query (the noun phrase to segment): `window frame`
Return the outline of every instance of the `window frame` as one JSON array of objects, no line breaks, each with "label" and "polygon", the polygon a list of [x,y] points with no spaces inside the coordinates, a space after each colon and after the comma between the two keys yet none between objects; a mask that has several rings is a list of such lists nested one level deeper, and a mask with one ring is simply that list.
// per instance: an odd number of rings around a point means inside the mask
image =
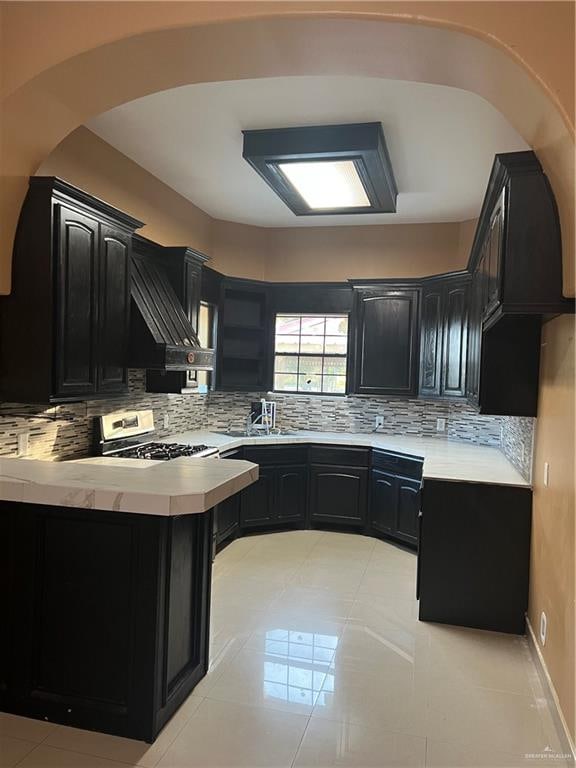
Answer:
[{"label": "window frame", "polygon": [[[348,392],[351,330],[351,312],[294,312],[282,311],[274,313],[272,356],[272,393],[277,394],[291,394],[296,395],[330,397],[346,397]],[[303,317],[332,318],[346,318],[347,324],[346,341],[346,353],[327,353],[276,352],[276,321],[279,316],[305,318]],[[316,358],[341,358],[345,360],[345,371],[344,376],[345,384],[343,392],[337,392],[301,390],[275,389],[275,378],[277,373],[282,374],[287,372],[276,371],[275,363],[277,357]],[[323,384],[324,374],[324,361],[320,375]],[[299,360],[296,375],[297,382],[300,374]],[[300,326],[299,340],[304,335]],[[325,332],[321,337],[325,340],[327,334]],[[337,374],[325,374],[329,376],[337,376]]]}]

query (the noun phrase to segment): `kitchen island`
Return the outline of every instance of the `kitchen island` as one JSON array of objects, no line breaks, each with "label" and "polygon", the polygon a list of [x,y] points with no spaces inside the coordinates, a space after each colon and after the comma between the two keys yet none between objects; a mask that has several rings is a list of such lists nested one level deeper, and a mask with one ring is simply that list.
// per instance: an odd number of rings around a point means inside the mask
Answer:
[{"label": "kitchen island", "polygon": [[151,742],[208,669],[213,507],[258,479],[258,466],[246,461],[221,462],[217,460],[154,462],[122,461],[88,466],[81,463],[58,463],[6,458],[0,461],[0,607],[3,629],[0,633],[0,710]]}]

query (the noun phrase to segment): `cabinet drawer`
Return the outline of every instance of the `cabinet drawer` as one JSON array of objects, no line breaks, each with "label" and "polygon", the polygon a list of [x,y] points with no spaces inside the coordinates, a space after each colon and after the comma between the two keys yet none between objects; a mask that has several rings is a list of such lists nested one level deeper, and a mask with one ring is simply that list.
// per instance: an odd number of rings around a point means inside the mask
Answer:
[{"label": "cabinet drawer", "polygon": [[325,464],[345,466],[368,466],[370,450],[366,448],[354,447],[325,446],[317,445],[310,448],[310,462],[313,464]]},{"label": "cabinet drawer", "polygon": [[372,452],[372,467],[382,469],[392,472],[393,474],[411,478],[420,479],[422,475],[423,460],[399,454],[374,449]]},{"label": "cabinet drawer", "polygon": [[260,465],[272,465],[303,464],[307,464],[307,446],[303,445],[287,446],[246,446],[244,449],[244,458]]}]

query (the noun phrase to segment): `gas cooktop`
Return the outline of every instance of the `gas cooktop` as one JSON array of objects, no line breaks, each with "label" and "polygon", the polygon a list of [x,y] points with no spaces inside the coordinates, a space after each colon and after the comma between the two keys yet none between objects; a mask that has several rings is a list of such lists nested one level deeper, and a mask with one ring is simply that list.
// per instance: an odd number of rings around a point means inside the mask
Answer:
[{"label": "gas cooktop", "polygon": [[202,444],[192,445],[173,443],[151,442],[136,447],[118,451],[113,453],[114,457],[118,458],[137,459],[146,459],[160,461],[170,460],[181,457],[194,457],[201,458],[218,454],[218,449]]},{"label": "gas cooktop", "polygon": [[149,438],[155,437],[154,416],[152,409],[151,410],[131,411],[115,412],[98,417],[96,421],[96,450],[99,455],[109,458],[118,458],[163,461],[184,457],[195,458],[218,457],[219,452],[218,448],[200,444],[194,445],[154,441]]}]

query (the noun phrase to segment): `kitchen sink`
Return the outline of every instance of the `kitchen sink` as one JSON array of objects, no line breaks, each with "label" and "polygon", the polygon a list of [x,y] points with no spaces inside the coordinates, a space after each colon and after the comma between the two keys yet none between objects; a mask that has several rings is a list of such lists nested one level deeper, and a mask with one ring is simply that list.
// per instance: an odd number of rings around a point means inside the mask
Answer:
[{"label": "kitchen sink", "polygon": [[238,431],[231,430],[229,431],[215,431],[215,434],[218,434],[230,437],[251,437],[257,438],[274,437],[289,436],[296,435],[298,432],[286,430],[282,431],[278,431],[268,435],[264,433],[250,433],[249,435],[246,431],[236,430]]}]

